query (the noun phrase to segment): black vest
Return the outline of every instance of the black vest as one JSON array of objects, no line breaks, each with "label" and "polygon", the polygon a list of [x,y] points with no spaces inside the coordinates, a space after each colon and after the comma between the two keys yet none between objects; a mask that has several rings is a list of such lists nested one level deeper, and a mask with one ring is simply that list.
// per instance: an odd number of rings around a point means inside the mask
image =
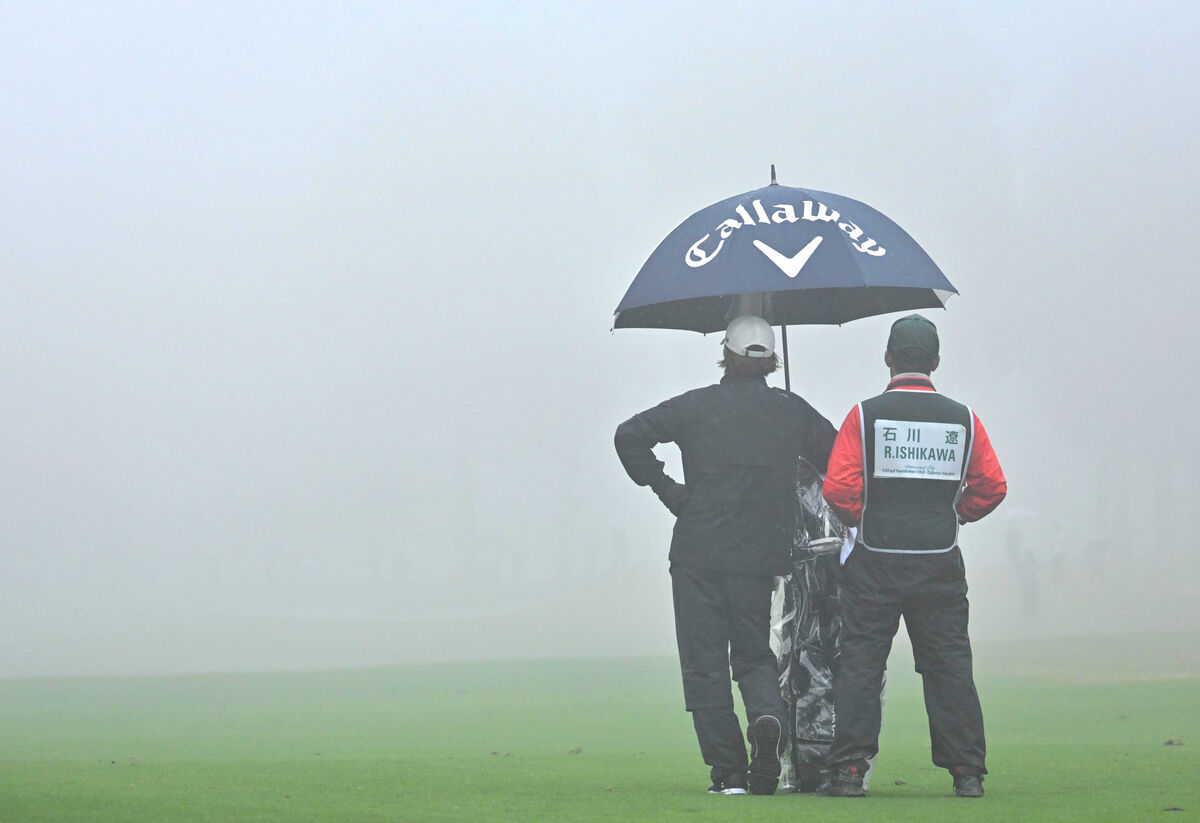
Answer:
[{"label": "black vest", "polygon": [[857,541],[875,552],[934,553],[949,551],[957,545],[958,518],[955,507],[962,490],[971,451],[973,432],[972,414],[968,407],[932,391],[893,389],[859,404],[862,430],[864,477],[864,507]]}]

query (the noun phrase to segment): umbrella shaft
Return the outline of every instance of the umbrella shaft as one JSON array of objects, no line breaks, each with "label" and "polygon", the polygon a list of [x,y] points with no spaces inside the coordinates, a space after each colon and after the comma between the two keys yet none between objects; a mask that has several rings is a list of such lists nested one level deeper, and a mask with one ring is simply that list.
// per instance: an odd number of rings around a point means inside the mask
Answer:
[{"label": "umbrella shaft", "polygon": [[787,325],[781,324],[781,331],[783,354],[783,360],[785,384],[785,390],[790,391],[790,376],[788,356]]}]

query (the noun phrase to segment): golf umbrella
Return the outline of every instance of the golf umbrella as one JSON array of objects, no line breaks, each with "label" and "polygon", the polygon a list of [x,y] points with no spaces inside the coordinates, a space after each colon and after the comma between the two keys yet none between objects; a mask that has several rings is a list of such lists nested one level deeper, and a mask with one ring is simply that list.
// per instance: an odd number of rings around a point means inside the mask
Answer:
[{"label": "golf umbrella", "polygon": [[685,220],[660,243],[636,276],[616,310],[613,328],[667,328],[709,332],[724,330],[732,317],[750,312],[784,328],[784,355],[786,364],[786,326],[794,324],[840,324],[863,317],[921,308],[941,308],[956,290],[926,252],[896,223],[864,203],[837,194],[778,185],[773,184],[711,204]]}]

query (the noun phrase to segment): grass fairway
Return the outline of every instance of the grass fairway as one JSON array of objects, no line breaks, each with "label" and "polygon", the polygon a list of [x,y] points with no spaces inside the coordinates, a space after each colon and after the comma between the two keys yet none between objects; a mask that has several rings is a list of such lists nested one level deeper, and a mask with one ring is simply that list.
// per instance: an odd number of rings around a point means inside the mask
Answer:
[{"label": "grass fairway", "polygon": [[793,796],[729,798],[705,795],[706,770],[699,758],[673,660],[656,658],[425,665],[325,673],[0,681],[0,821],[211,821],[750,820],[1177,820],[1200,819],[1200,635],[1180,635],[1111,640],[1045,642],[1031,649],[1011,644],[977,648],[977,676],[988,729],[990,775],[982,801],[954,799],[947,775],[931,766],[919,681],[903,648],[893,654],[881,756],[870,796],[862,801]]}]

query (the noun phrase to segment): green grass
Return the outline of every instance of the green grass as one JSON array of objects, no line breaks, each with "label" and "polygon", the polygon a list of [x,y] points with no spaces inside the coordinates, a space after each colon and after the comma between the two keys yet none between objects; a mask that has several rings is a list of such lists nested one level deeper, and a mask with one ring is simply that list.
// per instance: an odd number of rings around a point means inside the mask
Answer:
[{"label": "green grass", "polygon": [[1135,643],[1100,640],[977,648],[978,681],[988,730],[990,776],[981,802],[950,798],[948,776],[930,764],[920,685],[903,648],[893,655],[881,755],[870,797],[855,801],[796,796],[730,798],[709,796],[673,660],[656,658],[428,665],[322,673],[0,681],[0,821],[274,821],[689,820],[1008,820],[1184,820],[1200,816],[1200,636],[1141,637]]}]

